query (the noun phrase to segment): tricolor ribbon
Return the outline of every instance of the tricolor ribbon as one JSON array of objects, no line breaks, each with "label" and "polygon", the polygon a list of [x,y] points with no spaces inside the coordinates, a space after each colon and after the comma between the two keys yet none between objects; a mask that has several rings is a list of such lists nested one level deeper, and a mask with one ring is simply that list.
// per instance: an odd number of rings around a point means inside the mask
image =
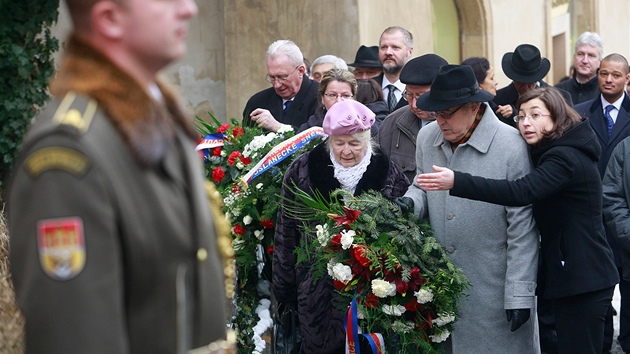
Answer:
[{"label": "tricolor ribbon", "polygon": [[255,178],[271,168],[303,147],[313,139],[318,137],[325,138],[327,136],[321,127],[312,127],[278,144],[257,163],[242,179],[247,185]]},{"label": "tricolor ribbon", "polygon": [[205,136],[201,142],[196,146],[196,151],[203,150],[204,156],[204,161],[207,162],[210,157],[209,149],[217,147],[224,146],[224,140],[225,134],[221,133],[212,133],[214,134],[209,134]]},{"label": "tricolor ribbon", "polygon": [[357,306],[357,301],[355,297],[353,299],[347,313],[347,317],[345,325],[346,331],[346,345],[347,353],[352,354],[360,354],[359,334],[365,337],[370,345],[372,354],[383,354],[385,351],[385,342],[381,333],[362,333],[358,325]]}]

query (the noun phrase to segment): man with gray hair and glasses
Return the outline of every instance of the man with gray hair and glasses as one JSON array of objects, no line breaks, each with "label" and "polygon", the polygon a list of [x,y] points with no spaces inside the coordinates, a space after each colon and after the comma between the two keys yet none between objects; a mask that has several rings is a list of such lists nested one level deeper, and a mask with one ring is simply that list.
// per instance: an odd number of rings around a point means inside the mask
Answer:
[{"label": "man with gray hair and glasses", "polygon": [[284,125],[290,125],[296,131],[315,111],[318,105],[317,94],[319,84],[307,76],[302,53],[296,44],[289,40],[279,40],[272,43],[267,50],[266,59],[267,74],[265,79],[273,86],[255,94],[249,99],[243,112],[243,126],[250,126],[256,125],[266,130],[276,132]]},{"label": "man with gray hair and glasses", "polygon": [[322,55],[314,60],[310,67],[310,78],[320,83],[321,83],[323,77],[326,72],[332,69],[348,70],[348,66],[344,60],[336,56],[332,55]]},{"label": "man with gray hair and glasses", "polygon": [[573,58],[574,73],[572,77],[557,84],[554,86],[569,92],[571,96],[573,104],[581,103],[596,98],[600,92],[598,84],[597,74],[603,55],[603,43],[602,39],[597,33],[591,32],[585,32],[580,35],[575,44],[575,50]]}]

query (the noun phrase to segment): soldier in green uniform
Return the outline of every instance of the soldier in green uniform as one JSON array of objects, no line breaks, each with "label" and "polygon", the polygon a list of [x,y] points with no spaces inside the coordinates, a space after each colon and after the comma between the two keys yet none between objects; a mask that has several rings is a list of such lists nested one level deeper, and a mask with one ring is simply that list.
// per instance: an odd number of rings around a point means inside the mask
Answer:
[{"label": "soldier in green uniform", "polygon": [[185,53],[188,22],[198,11],[194,0],[66,0],[74,25],[60,68],[50,87],[53,98],[31,127],[24,141],[8,188],[7,205],[10,236],[10,254],[17,300],[26,320],[26,349],[28,353],[182,353],[205,345],[219,353],[226,347],[226,297],[221,249],[217,242],[217,219],[208,200],[199,157],[194,151],[195,131],[190,118],[182,112],[175,97],[156,76],[162,68]]}]

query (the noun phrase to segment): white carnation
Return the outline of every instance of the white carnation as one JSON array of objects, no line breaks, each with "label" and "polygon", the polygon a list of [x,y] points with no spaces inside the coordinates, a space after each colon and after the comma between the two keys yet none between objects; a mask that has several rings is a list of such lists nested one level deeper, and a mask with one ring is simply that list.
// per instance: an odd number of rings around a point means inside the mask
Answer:
[{"label": "white carnation", "polygon": [[340,232],[342,236],[340,241],[342,245],[342,249],[349,249],[352,245],[354,241],[354,237],[356,234],[354,230],[344,230]]},{"label": "white carnation", "polygon": [[331,278],[334,277],[333,269],[334,265],[334,264],[331,259],[327,265],[327,270],[328,274]]},{"label": "white carnation", "polygon": [[237,162],[235,166],[240,170],[242,170],[245,166],[242,162],[238,161],[240,162]]},{"label": "white carnation", "polygon": [[389,296],[394,296],[396,293],[396,286],[393,284],[381,279],[375,279],[371,281],[372,292],[378,297],[381,298],[385,298]]},{"label": "white carnation", "polygon": [[259,183],[254,187],[258,190],[262,190],[263,187],[263,183]]},{"label": "white carnation", "polygon": [[382,311],[386,314],[396,316],[401,316],[406,310],[404,306],[400,305],[383,305],[382,307]]},{"label": "white carnation", "polygon": [[434,296],[430,289],[425,288],[421,288],[418,292],[414,292],[414,296],[416,296],[417,300],[418,303],[423,304],[433,301],[434,297]]},{"label": "white carnation", "polygon": [[435,343],[439,343],[444,341],[450,336],[450,332],[447,330],[443,330],[441,333],[433,335],[429,335],[430,340]]},{"label": "white carnation", "polygon": [[338,263],[334,265],[332,270],[333,274],[332,278],[339,281],[344,282],[350,281],[352,278],[352,274],[351,269],[349,266],[339,263]]},{"label": "white carnation", "polygon": [[246,215],[243,219],[244,226],[245,225],[250,225],[253,220],[253,219],[250,215]]},{"label": "white carnation", "polygon": [[254,232],[254,236],[259,240],[263,240],[264,238],[264,234],[263,230],[255,230]]},{"label": "white carnation", "polygon": [[432,323],[439,327],[440,327],[447,324],[452,322],[455,320],[455,316],[452,314],[443,313],[439,313],[437,318],[433,319]]}]

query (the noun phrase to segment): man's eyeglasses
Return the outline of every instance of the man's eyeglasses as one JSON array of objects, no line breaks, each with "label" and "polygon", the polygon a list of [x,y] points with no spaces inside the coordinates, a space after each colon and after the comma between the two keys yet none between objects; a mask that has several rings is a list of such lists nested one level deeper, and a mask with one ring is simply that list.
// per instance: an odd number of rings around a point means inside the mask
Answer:
[{"label": "man's eyeglasses", "polygon": [[442,111],[430,112],[429,114],[434,118],[440,117],[441,118],[447,120],[451,118],[457,112],[463,107],[467,104],[465,103],[461,105],[453,111],[452,112]]},{"label": "man's eyeglasses", "polygon": [[301,66],[299,65],[295,67],[295,68],[289,75],[279,76],[272,76],[266,75],[265,78],[266,81],[273,84],[275,82],[284,83],[290,76],[294,74],[296,70]]},{"label": "man's eyeglasses", "polygon": [[524,115],[518,115],[513,118],[514,122],[518,123],[526,118],[528,118],[534,121],[535,121],[542,117],[549,116],[551,115],[547,114],[544,114],[532,113],[534,114]]},{"label": "man's eyeglasses", "polygon": [[341,94],[329,93],[325,93],[324,95],[328,100],[332,101],[338,99],[336,98],[340,98],[343,100],[347,100],[352,98],[354,96],[350,94]]},{"label": "man's eyeglasses", "polygon": [[409,102],[416,98],[416,101],[419,97],[423,95],[423,93],[421,94],[411,94],[406,90],[404,91],[403,92],[403,97]]}]

